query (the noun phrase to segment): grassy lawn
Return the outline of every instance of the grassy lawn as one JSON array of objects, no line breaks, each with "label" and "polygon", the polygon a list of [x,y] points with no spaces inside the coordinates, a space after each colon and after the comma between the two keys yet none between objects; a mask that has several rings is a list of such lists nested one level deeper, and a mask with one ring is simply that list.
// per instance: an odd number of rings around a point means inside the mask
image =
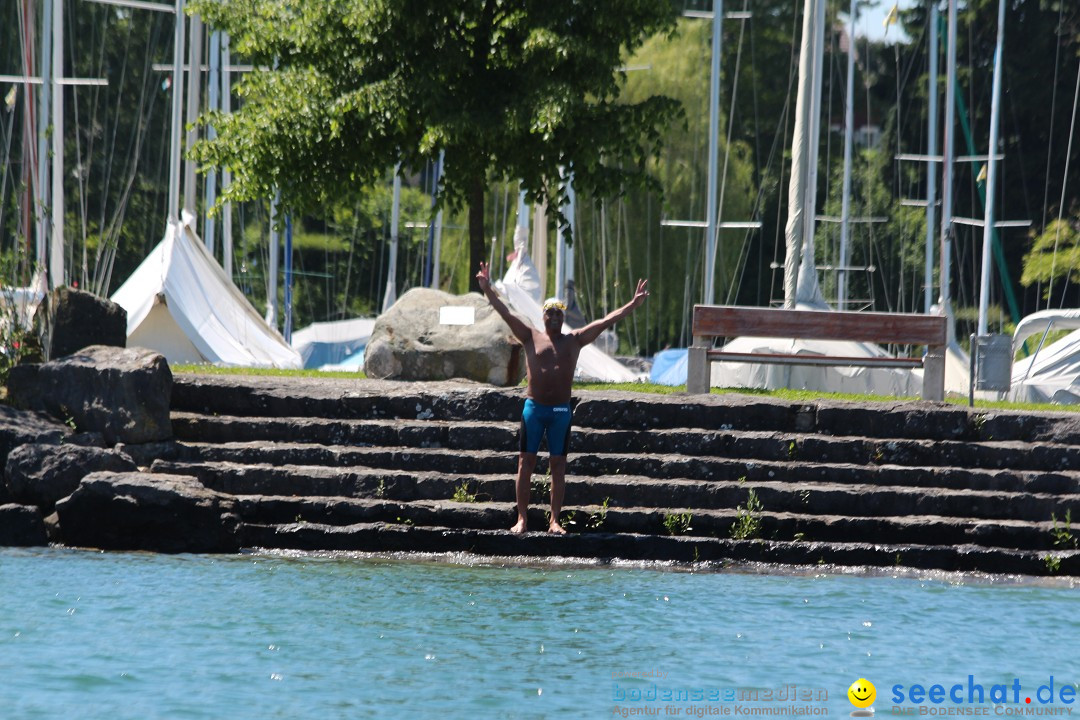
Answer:
[{"label": "grassy lawn", "polygon": [[[829,400],[863,402],[918,402],[921,398],[861,394],[833,393],[805,390],[777,389],[773,390],[744,388],[712,388],[712,394],[733,393],[772,397],[793,402],[807,402],[815,400]],[[365,373],[348,371],[326,372],[315,370],[287,370],[260,368],[221,367],[209,365],[176,365],[171,368],[174,373],[181,374],[243,375],[256,376],[341,378],[359,380],[366,379]],[[670,386],[644,383],[575,383],[576,390],[613,390],[660,394],[676,394],[685,392],[685,386]],[[1080,406],[976,400],[976,408],[992,409],[1069,412],[1080,412]],[[967,397],[948,397],[945,402],[967,406]]]}]

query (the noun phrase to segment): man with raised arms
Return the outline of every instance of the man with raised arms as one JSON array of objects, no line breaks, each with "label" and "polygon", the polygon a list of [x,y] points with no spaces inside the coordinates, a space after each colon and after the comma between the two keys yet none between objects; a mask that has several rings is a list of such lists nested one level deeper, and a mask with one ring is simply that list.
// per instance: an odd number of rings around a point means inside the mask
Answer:
[{"label": "man with raised arms", "polygon": [[559,522],[565,486],[566,461],[571,421],[570,402],[573,376],[581,349],[596,340],[601,333],[629,314],[644,302],[648,295],[647,280],[639,280],[633,298],[626,304],[599,320],[567,333],[562,331],[566,305],[556,298],[548,299],[543,306],[544,331],[534,329],[513,315],[491,286],[489,266],[482,262],[476,277],[481,291],[524,347],[527,372],[527,396],[522,415],[519,441],[520,449],[516,486],[517,520],[510,531],[520,533],[527,531],[527,512],[530,494],[530,484],[542,436],[547,435],[551,481],[551,515],[549,531],[558,534],[566,533]]}]

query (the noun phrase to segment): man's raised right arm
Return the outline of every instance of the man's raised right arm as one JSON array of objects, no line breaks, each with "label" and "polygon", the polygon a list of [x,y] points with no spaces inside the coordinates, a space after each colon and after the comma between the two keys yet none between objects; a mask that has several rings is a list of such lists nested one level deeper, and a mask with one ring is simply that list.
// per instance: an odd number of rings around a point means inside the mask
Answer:
[{"label": "man's raised right arm", "polygon": [[476,276],[481,291],[495,310],[509,327],[516,338],[524,344],[532,341],[532,331],[528,326],[512,313],[493,288],[490,281],[490,267],[485,263],[481,262],[479,271]]}]

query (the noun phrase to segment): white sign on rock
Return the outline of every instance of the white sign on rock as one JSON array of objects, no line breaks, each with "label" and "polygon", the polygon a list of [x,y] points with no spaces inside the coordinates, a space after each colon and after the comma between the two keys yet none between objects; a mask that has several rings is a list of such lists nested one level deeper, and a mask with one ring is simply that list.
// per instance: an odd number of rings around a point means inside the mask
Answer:
[{"label": "white sign on rock", "polygon": [[475,324],[475,308],[470,306],[442,306],[440,309],[440,319],[439,321],[441,325],[471,325]]}]

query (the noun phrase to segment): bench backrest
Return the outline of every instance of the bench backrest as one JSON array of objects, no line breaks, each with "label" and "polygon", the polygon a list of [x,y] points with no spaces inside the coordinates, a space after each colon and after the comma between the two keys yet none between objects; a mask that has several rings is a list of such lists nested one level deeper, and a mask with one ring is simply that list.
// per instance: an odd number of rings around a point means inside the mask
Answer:
[{"label": "bench backrest", "polygon": [[828,340],[846,340],[887,344],[924,345],[944,345],[948,339],[945,316],[892,313],[801,310],[730,306],[694,305],[692,331],[693,336],[718,337],[777,337]]}]

